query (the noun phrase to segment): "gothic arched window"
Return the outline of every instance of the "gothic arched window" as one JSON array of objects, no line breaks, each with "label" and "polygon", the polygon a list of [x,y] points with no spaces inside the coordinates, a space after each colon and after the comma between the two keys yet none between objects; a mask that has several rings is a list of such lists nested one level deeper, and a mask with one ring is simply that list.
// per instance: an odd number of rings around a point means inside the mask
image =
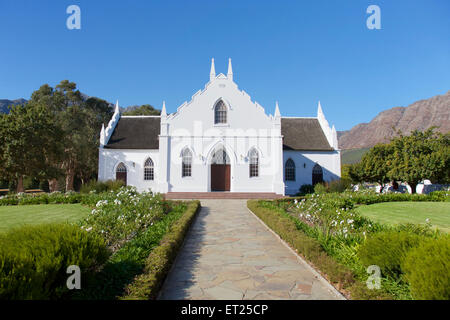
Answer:
[{"label": "gothic arched window", "polygon": [[315,185],[315,184],[323,182],[323,172],[322,168],[319,164],[315,164],[314,168],[313,166],[312,177],[312,184]]},{"label": "gothic arched window", "polygon": [[120,180],[124,182],[125,186],[127,183],[127,169],[123,162],[119,163],[116,169],[116,180]]},{"label": "gothic arched window", "polygon": [[182,155],[182,177],[190,177],[192,174],[192,154],[190,150],[186,148],[183,152]]},{"label": "gothic arched window", "polygon": [[295,164],[293,160],[292,159],[288,159],[285,164],[285,180],[288,181],[295,181]]},{"label": "gothic arched window", "polygon": [[149,158],[145,161],[144,168],[144,180],[154,180],[154,164],[151,158]]},{"label": "gothic arched window", "polygon": [[259,175],[259,156],[257,150],[253,149],[250,152],[250,156],[249,175],[251,177],[258,177]]},{"label": "gothic arched window", "polygon": [[226,124],[227,122],[227,108],[223,101],[221,99],[216,105],[214,109],[214,123],[217,124]]}]

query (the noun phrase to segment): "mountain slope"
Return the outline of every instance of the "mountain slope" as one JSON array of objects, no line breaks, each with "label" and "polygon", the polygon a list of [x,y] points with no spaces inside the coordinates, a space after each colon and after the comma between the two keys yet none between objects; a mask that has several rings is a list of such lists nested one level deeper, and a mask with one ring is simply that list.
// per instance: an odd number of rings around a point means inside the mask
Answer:
[{"label": "mountain slope", "polygon": [[8,106],[13,105],[23,104],[27,102],[27,100],[21,98],[21,99],[12,100],[4,99],[0,99],[0,113],[9,113],[9,109]]},{"label": "mountain slope", "polygon": [[378,114],[371,122],[359,124],[347,131],[343,131],[338,134],[339,146],[342,149],[354,149],[367,148],[379,143],[387,142],[395,135],[397,130],[401,130],[403,133],[407,134],[416,129],[422,131],[434,126],[438,126],[439,131],[445,133],[450,131],[450,90],[446,94],[438,95],[428,99],[418,101],[406,107],[395,107],[384,111]]}]

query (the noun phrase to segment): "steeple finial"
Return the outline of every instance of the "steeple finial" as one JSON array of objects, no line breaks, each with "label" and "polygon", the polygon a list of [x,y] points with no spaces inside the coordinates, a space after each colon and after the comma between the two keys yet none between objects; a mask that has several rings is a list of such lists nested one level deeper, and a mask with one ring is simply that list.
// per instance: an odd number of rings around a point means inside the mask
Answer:
[{"label": "steeple finial", "polygon": [[233,80],[233,74],[232,67],[231,58],[229,58],[228,67],[227,78],[231,80]]},{"label": "steeple finial", "polygon": [[211,82],[214,78],[215,80],[216,75],[215,70],[214,58],[212,58],[211,63],[210,76],[210,80]]},{"label": "steeple finial", "polygon": [[117,113],[120,114],[120,112],[119,103],[117,99],[115,106],[115,112],[113,113]]},{"label": "steeple finial", "polygon": [[276,105],[275,112],[274,116],[277,118],[280,118],[281,116],[279,108],[278,101],[276,101]]},{"label": "steeple finial", "polygon": [[322,115],[323,115],[323,113],[320,101],[319,99],[318,105],[317,116]]},{"label": "steeple finial", "polygon": [[166,117],[167,115],[165,103],[165,101],[163,101],[163,104],[161,112],[161,117]]},{"label": "steeple finial", "polygon": [[103,122],[102,125],[100,136],[100,146],[103,147],[105,143],[105,128]]}]

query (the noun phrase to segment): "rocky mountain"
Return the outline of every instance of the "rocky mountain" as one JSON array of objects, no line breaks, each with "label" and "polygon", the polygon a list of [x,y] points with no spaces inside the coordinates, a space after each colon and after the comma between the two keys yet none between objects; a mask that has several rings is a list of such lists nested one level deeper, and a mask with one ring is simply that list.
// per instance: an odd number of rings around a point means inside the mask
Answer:
[{"label": "rocky mountain", "polygon": [[395,107],[384,111],[378,114],[373,120],[368,123],[362,123],[355,126],[350,130],[338,132],[338,137],[339,147],[345,150],[367,148],[379,143],[388,142],[395,134],[400,129],[402,133],[406,134],[414,130],[425,130],[433,126],[438,126],[439,131],[445,133],[450,132],[450,90],[442,95],[438,95],[425,100],[418,101],[406,107]]},{"label": "rocky mountain", "polygon": [[12,100],[4,99],[0,99],[0,113],[9,113],[9,109],[8,106],[14,105],[23,104],[27,102],[27,100],[20,98],[21,99]]}]

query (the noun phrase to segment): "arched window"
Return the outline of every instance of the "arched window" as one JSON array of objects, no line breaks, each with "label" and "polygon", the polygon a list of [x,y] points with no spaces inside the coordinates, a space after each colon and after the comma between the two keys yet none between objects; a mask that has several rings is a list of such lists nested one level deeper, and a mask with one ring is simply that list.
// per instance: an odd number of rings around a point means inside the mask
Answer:
[{"label": "arched window", "polygon": [[293,160],[292,159],[288,159],[285,164],[285,180],[288,181],[295,181],[295,164]]},{"label": "arched window", "polygon": [[123,162],[120,162],[116,169],[116,180],[122,180],[126,186],[127,182],[127,169]]},{"label": "arched window", "polygon": [[192,174],[192,154],[190,150],[186,148],[183,152],[182,155],[182,177],[190,177]]},{"label": "arched window", "polygon": [[223,101],[221,99],[216,105],[214,111],[214,123],[217,124],[226,124],[227,122],[227,108]]},{"label": "arched window", "polygon": [[116,172],[122,173],[126,173],[127,171],[126,167],[122,161],[117,167],[116,170]]},{"label": "arched window", "polygon": [[145,161],[144,168],[144,180],[154,180],[154,164],[151,158],[149,158]]},{"label": "arched window", "polygon": [[319,164],[315,164],[312,171],[312,184],[315,185],[315,184],[323,182],[323,172],[322,168]]},{"label": "arched window", "polygon": [[259,175],[259,156],[257,150],[253,149],[250,152],[250,160],[249,173],[250,177],[258,177]]}]

